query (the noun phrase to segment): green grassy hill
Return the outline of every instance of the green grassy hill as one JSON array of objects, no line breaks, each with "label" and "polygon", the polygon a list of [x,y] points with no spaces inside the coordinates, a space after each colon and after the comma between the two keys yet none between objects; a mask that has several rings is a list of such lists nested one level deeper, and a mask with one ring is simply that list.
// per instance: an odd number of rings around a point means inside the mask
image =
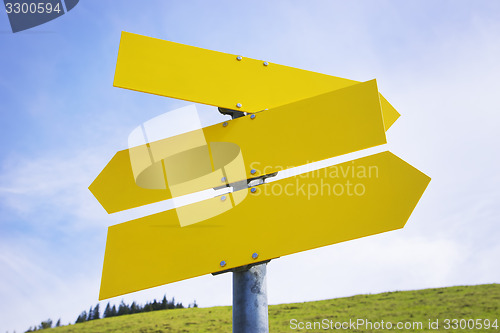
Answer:
[{"label": "green grassy hill", "polygon": [[[390,292],[372,295],[359,295],[351,297],[311,302],[275,305],[269,307],[270,332],[292,332],[297,331],[320,332],[329,331],[324,329],[298,329],[299,322],[320,322],[325,319],[329,323],[354,321],[361,319],[371,321],[373,326],[382,321],[393,323],[393,329],[370,329],[362,325],[356,329],[344,329],[338,331],[351,332],[377,332],[390,331],[413,332],[500,332],[500,284],[490,284],[489,285],[465,286],[397,292]],[[84,323],[46,330],[42,332],[53,333],[76,332],[80,333],[131,332],[231,332],[231,307],[198,308],[167,310],[136,314],[97,320]],[[474,329],[445,329],[445,319],[480,319],[483,327]],[[421,321],[422,329],[394,329],[398,322],[412,323]],[[429,319],[432,321],[439,320],[439,329],[433,330],[428,329]],[[497,320],[498,328],[485,329],[485,319],[489,319],[491,325]],[[296,319],[297,329],[291,329],[291,319]],[[468,322],[462,321],[462,326]],[[472,321],[467,323],[472,326]],[[480,326],[475,322],[476,327]]]}]

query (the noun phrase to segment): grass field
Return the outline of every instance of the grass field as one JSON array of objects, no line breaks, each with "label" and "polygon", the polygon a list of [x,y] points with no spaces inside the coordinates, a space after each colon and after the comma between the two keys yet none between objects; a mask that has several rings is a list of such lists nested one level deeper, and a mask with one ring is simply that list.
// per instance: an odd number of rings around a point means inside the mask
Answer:
[{"label": "grass field", "polygon": [[[369,295],[365,295],[311,302],[275,305],[269,306],[269,316],[270,332],[324,332],[328,330],[318,328],[314,329],[298,329],[299,322],[320,322],[324,319],[335,322],[347,322],[362,319],[371,321],[373,326],[382,321],[394,324],[394,329],[369,329],[364,324],[356,329],[342,329],[337,331],[350,332],[382,332],[386,331],[417,332],[500,332],[500,284],[489,284],[487,285],[465,286],[409,291],[400,291]],[[231,332],[231,307],[196,308],[167,310],[114,317],[46,330],[44,332],[64,333],[69,332],[85,333],[128,332]],[[498,328],[456,329],[445,329],[445,319],[489,319],[492,325],[497,318]],[[397,322],[411,323],[422,322],[422,329],[395,329]],[[439,329],[428,329],[429,319],[433,322],[439,319]],[[297,318],[297,329],[292,329],[290,321]],[[482,321],[483,327],[486,322]]]}]

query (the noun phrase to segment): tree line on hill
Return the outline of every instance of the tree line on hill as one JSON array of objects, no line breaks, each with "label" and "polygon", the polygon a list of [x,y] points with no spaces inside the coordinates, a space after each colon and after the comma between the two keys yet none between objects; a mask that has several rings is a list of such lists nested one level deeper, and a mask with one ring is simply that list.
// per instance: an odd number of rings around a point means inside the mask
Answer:
[{"label": "tree line on hill", "polygon": [[[109,301],[101,317],[100,306],[98,303],[95,307],[91,306],[88,312],[84,310],[76,319],[75,324],[93,320],[137,313],[171,309],[186,308],[181,302],[176,303],[174,298],[168,301],[165,294],[161,302],[159,302],[155,299],[151,302],[149,302],[144,305],[137,304],[134,300],[131,305],[125,304],[123,300],[118,307],[109,303]],[[26,332],[32,332],[53,327],[53,321],[50,319],[43,321],[38,325],[29,328]],[[188,305],[188,308],[194,307],[198,307],[198,306],[195,300],[194,303]],[[54,327],[58,327],[61,326],[61,318],[56,323]]]}]

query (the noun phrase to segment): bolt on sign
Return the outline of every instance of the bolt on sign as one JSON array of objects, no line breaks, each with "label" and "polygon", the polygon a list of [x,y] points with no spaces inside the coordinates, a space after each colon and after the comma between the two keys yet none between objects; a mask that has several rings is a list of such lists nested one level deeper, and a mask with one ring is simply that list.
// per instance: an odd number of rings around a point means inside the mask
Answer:
[{"label": "bolt on sign", "polygon": [[178,114],[192,120],[186,131],[173,135],[165,134],[165,126],[155,125],[154,119],[138,127],[129,137],[129,149],[117,152],[89,188],[108,213],[124,211],[208,190],[214,191],[212,197],[109,227],[99,299],[105,299],[205,274],[217,272],[319,247],[402,228],[428,185],[430,178],[388,151],[282,179],[272,180],[276,172],[385,144],[387,131],[400,115],[379,92],[376,81],[359,82],[243,57],[122,32],[115,75],[114,86],[218,107],[239,112],[240,117],[207,127],[200,126],[194,105],[157,117],[173,128]]}]

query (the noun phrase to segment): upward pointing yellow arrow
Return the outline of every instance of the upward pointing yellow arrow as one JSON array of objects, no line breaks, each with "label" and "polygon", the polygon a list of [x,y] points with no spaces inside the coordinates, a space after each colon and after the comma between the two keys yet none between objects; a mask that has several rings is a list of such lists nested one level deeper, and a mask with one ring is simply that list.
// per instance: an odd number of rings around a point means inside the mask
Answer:
[{"label": "upward pointing yellow arrow", "polygon": [[[126,32],[122,32],[114,81],[114,86],[179,99],[231,109],[237,109],[251,113],[273,108],[318,95],[357,84],[357,81],[327,75],[225,53],[195,47]],[[389,129],[400,115],[384,97],[380,94],[385,130]]]}]

